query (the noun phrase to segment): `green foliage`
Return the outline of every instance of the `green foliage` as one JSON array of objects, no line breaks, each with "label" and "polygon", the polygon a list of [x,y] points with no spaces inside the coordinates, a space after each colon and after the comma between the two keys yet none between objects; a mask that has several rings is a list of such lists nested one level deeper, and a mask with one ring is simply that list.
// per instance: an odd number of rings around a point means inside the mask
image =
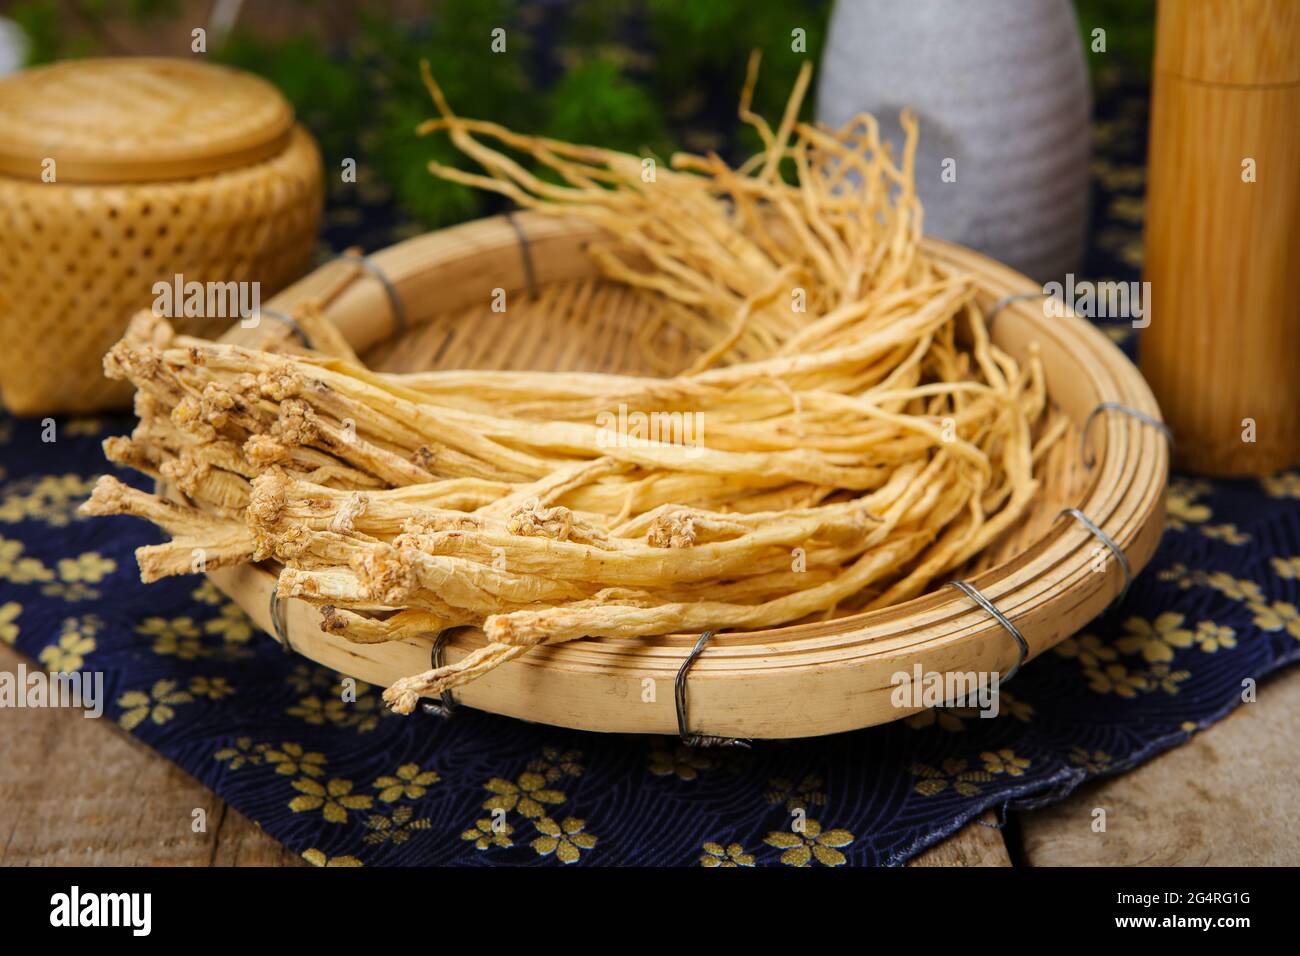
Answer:
[{"label": "green foliage", "polygon": [[239,33],[231,37],[215,58],[226,64],[259,74],[277,86],[294,105],[298,118],[314,132],[326,157],[356,156],[357,152],[356,135],[366,118],[367,100],[365,84],[356,82],[352,66],[327,55],[319,45],[303,36],[269,43],[248,33]]},{"label": "green foliage", "polygon": [[[649,24],[657,58],[656,82],[678,93],[700,83],[701,75],[718,77],[727,85],[726,94],[734,101],[743,79],[750,52],[757,49],[763,53],[762,70],[754,101],[759,111],[773,116],[783,108],[800,66],[810,58],[815,64],[820,57],[831,6],[830,0],[777,3],[757,3],[750,0],[647,0]],[[803,29],[807,52],[793,51],[794,30]],[[805,106],[805,115],[811,115],[811,96]]]},{"label": "green foliage", "polygon": [[544,133],[553,138],[572,142],[587,143],[632,153],[656,152],[661,155],[669,151],[669,136],[665,127],[663,114],[650,94],[641,86],[626,78],[618,64],[610,59],[602,58],[570,70],[546,96],[545,111],[548,117]]},{"label": "green foliage", "polygon": [[[237,31],[211,55],[217,60],[263,76],[281,89],[320,144],[332,188],[341,188],[337,173],[344,158],[356,158],[360,173],[389,188],[404,213],[433,228],[482,214],[500,202],[473,190],[435,179],[426,171],[430,160],[478,171],[441,135],[415,136],[416,126],[436,112],[419,77],[419,62],[425,58],[453,108],[461,115],[492,120],[516,130],[667,158],[677,143],[744,155],[758,147],[757,139],[737,123],[735,108],[750,50],[763,50],[763,68],[754,103],[775,122],[802,62],[819,57],[831,0],[578,0],[569,4],[484,0],[426,0],[424,16],[400,21],[362,11],[342,49],[333,49],[311,37],[330,34],[330,12],[315,3],[297,0],[293,4],[305,27],[302,35],[270,39],[253,32],[257,17],[250,4]],[[125,16],[137,23],[180,14],[179,0],[79,0],[80,24],[63,23],[58,0],[22,0],[9,10],[32,40],[32,62],[105,51],[103,20]],[[492,30],[507,29],[507,51],[491,52]],[[807,53],[791,51],[792,29],[805,30]],[[533,33],[547,37],[545,50],[533,46]],[[704,147],[691,138],[708,133]],[[546,76],[545,89],[533,81]]]},{"label": "green foliage", "polygon": [[[1149,76],[1154,52],[1155,0],[1076,0],[1076,9],[1083,41],[1091,69],[1095,72],[1106,64],[1114,64],[1127,72],[1140,77]],[[1106,50],[1104,54],[1092,52],[1092,31],[1097,28],[1105,29]]]},{"label": "green foliage", "polygon": [[68,38],[60,21],[59,10],[54,0],[24,0],[9,9],[6,15],[21,27],[28,40],[27,65],[32,66],[47,63],[59,58],[85,55],[92,50],[92,45],[83,38]]}]

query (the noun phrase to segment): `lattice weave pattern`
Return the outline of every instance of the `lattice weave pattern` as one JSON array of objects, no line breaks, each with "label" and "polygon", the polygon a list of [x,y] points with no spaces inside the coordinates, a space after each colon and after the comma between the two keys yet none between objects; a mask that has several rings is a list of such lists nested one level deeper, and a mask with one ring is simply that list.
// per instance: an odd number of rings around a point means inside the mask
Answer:
[{"label": "lattice weave pattern", "polygon": [[[130,389],[102,378],[101,357],[120,336],[130,315],[153,304],[153,284],[181,275],[188,281],[259,281],[263,300],[303,273],[308,266],[317,230],[322,194],[321,159],[312,138],[299,127],[283,152],[264,163],[189,180],[107,186],[48,183],[0,177],[0,232],[8,238],[0,258],[0,384],[5,407],[16,413],[86,412],[124,405]],[[180,321],[193,334],[218,335],[231,321],[228,317]]]}]

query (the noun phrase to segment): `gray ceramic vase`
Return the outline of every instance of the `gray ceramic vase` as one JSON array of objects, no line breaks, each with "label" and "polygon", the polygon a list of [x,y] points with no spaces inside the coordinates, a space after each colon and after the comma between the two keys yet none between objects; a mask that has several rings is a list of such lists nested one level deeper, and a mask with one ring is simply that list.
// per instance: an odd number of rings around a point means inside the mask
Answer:
[{"label": "gray ceramic vase", "polygon": [[[886,136],[902,145],[899,110],[910,104],[921,123],[916,185],[925,210],[925,232],[973,247],[1044,283],[1079,269],[1086,230],[1091,103],[1082,40],[1070,0],[1018,0],[1014,3],[961,0],[838,0],[833,12],[820,75],[817,108],[818,119],[837,127],[862,110],[876,115]],[[946,159],[955,175],[955,181],[943,181]]]}]

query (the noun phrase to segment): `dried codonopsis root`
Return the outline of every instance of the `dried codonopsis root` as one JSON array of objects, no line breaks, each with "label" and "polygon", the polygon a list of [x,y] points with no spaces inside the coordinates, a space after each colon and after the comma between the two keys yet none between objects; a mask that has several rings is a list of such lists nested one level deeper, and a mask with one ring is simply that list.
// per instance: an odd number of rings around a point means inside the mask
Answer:
[{"label": "dried codonopsis root", "polygon": [[216,518],[199,510],[129,487],[111,476],[102,476],[94,488],[91,496],[79,509],[82,514],[91,516],[132,515],[150,520],[174,537],[166,544],[141,547],[135,552],[143,581],[150,582],[163,577],[243,563],[251,560],[254,548],[252,531],[240,523]]},{"label": "dried codonopsis root", "polygon": [[480,171],[431,166],[438,177],[507,195],[523,207],[585,221],[604,232],[590,251],[605,280],[638,289],[652,316],[636,341],[649,351],[659,330],[678,336],[693,349],[676,369],[661,355],[645,356],[664,376],[454,369],[401,375],[366,370],[315,302],[297,314],[319,351],[275,353],[177,336],[162,319],[139,316],[104,361],[107,374],[135,383],[140,424],[132,435],[106,442],[108,457],[166,483],[169,497],[146,495],[104,478],[85,511],[143,516],[170,531],[174,541],[139,554],[146,578],[187,571],[200,550],[209,567],[244,561],[276,561],[278,594],[318,606],[323,630],[358,643],[428,640],[449,627],[479,626],[489,641],[454,662],[395,682],[384,697],[397,711],[410,712],[420,696],[463,684],[538,647],[587,637],[634,638],[724,628],[763,628],[887,605],[914,596],[982,553],[1019,523],[1037,489],[1036,471],[1063,430],[1047,403],[1041,367],[1032,349],[1017,361],[992,343],[970,279],[934,263],[921,244],[921,208],[914,189],[917,123],[905,112],[903,149],[891,150],[871,116],[832,130],[798,121],[807,69],[775,128],[751,111],[757,59],[752,61],[739,112],[764,144],[760,153],[733,169],[716,156],[677,155],[645,179],[642,157],[528,136],[455,114],[426,68],[425,78],[438,113],[421,130],[446,135]]}]

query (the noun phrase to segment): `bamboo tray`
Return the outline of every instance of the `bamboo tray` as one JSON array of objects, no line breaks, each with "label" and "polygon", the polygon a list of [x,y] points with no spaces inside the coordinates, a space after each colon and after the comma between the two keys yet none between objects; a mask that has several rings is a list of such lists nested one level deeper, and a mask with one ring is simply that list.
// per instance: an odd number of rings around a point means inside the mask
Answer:
[{"label": "bamboo tray", "polygon": [[[582,246],[597,235],[590,227],[535,213],[477,221],[412,239],[363,259],[328,264],[270,300],[264,310],[284,312],[353,276],[324,311],[373,368],[394,371],[465,367],[650,372],[636,335],[651,306],[644,294],[601,280]],[[1049,456],[1033,513],[961,576],[983,592],[1023,633],[1031,659],[1075,632],[1108,606],[1127,582],[1119,563],[1107,554],[1098,574],[1099,539],[1061,509],[1076,506],[1122,548],[1134,573],[1150,560],[1162,531],[1168,449],[1161,431],[1133,416],[1112,411],[1089,417],[1102,402],[1119,403],[1158,420],[1157,404],[1137,370],[1103,334],[1078,317],[1047,318],[1037,298],[1006,304],[993,323],[993,340],[1021,360],[1036,346],[1043,361],[1052,403],[1074,426]],[[759,631],[716,634],[688,672],[689,716],[691,732],[751,738],[790,738],[834,733],[896,720],[916,711],[892,704],[890,676],[919,664],[923,671],[1009,672],[1020,652],[1008,631],[962,592],[944,586],[912,601],[877,611]],[[699,635],[685,634],[638,640],[584,639],[538,650],[452,692],[458,704],[541,723],[605,732],[677,733],[673,681]],[[319,631],[319,611],[297,599],[279,601],[281,631],[294,651],[337,671],[380,686],[428,668],[436,636],[367,646]],[[928,238],[925,246],[941,263],[975,274],[985,310],[1004,296],[1042,292],[1030,279],[965,248]],[[208,576],[271,634],[275,569],[248,565],[211,571]],[[297,348],[291,325],[265,320],[256,329],[232,328],[224,339],[253,347]],[[486,642],[481,630],[461,627],[444,641],[444,661],[455,661]],[[506,290],[508,312],[491,311],[494,290]],[[656,342],[658,354],[670,354],[673,342]],[[1088,467],[1080,435],[1086,426]]]}]

